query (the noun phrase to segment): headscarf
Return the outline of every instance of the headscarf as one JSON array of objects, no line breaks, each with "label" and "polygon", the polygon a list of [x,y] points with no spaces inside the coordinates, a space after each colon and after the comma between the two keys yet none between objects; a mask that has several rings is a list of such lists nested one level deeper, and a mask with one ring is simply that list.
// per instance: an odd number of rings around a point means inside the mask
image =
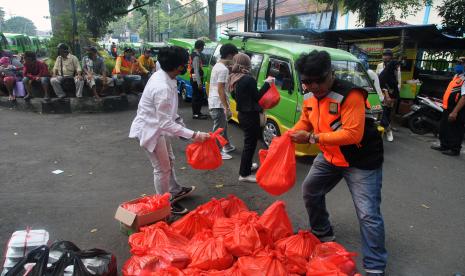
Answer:
[{"label": "headscarf", "polygon": [[3,57],[1,58],[0,59],[0,65],[6,66],[10,65],[10,61],[9,57]]},{"label": "headscarf", "polygon": [[243,76],[248,75],[250,74],[251,62],[250,57],[247,55],[243,53],[239,53],[234,56],[232,69],[228,79],[229,87],[229,91],[234,91],[236,85],[238,80],[240,80]]}]

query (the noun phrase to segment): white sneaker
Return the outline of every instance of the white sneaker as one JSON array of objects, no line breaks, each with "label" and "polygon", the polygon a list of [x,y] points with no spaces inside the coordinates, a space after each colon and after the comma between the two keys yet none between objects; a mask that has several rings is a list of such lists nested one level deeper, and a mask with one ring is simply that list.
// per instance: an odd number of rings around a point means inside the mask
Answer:
[{"label": "white sneaker", "polygon": [[229,145],[224,147],[223,146],[222,150],[224,153],[228,153],[232,152],[236,150],[236,147],[232,145]]},{"label": "white sneaker", "polygon": [[228,160],[232,159],[232,156],[224,152],[221,152],[222,160]]},{"label": "white sneaker", "polygon": [[245,177],[239,176],[239,181],[244,182],[256,183],[257,182],[256,179],[255,175],[250,175]]},{"label": "white sneaker", "polygon": [[390,129],[386,131],[386,138],[388,142],[393,142],[394,139],[392,129],[391,131]]},{"label": "white sneaker", "polygon": [[253,163],[251,167],[251,171],[253,172],[257,170],[259,166],[258,165],[257,163]]}]

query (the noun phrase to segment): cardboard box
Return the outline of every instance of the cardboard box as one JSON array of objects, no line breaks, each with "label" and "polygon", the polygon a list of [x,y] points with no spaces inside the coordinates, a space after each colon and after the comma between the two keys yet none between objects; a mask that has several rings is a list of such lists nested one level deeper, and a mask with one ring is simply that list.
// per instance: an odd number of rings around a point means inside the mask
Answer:
[{"label": "cardboard box", "polygon": [[[166,218],[170,215],[171,211],[170,206],[165,207],[154,212],[149,213],[142,215],[138,215],[122,207],[122,203],[118,208],[115,214],[115,219],[121,222],[122,225],[119,227],[134,232],[138,232],[141,226],[149,225]],[[131,203],[137,201],[138,199],[132,200],[126,203]]]}]

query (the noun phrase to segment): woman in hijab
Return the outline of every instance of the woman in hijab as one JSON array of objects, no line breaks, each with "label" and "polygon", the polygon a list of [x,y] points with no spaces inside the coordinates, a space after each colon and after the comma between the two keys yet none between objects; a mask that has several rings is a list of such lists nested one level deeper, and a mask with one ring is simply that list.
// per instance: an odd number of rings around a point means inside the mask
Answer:
[{"label": "woman in hijab", "polygon": [[236,102],[236,109],[238,112],[239,125],[244,133],[244,145],[242,153],[239,175],[239,181],[246,182],[256,182],[256,177],[251,173],[259,168],[256,163],[252,163],[258,140],[260,136],[261,129],[260,124],[260,117],[259,113],[263,111],[258,102],[265,92],[270,88],[270,83],[275,79],[269,76],[260,90],[257,89],[257,82],[250,73],[251,67],[251,61],[248,55],[241,53],[234,56],[232,70],[228,80],[229,86],[229,90]]}]

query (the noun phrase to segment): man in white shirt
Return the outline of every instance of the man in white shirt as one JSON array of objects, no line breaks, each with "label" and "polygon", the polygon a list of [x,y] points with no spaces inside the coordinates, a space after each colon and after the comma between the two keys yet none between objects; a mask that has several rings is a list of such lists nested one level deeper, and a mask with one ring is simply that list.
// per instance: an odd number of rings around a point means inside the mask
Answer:
[{"label": "man in white shirt", "polygon": [[228,96],[226,92],[227,82],[229,75],[229,70],[227,66],[231,62],[233,57],[238,53],[237,47],[232,44],[226,44],[220,47],[220,53],[221,59],[213,66],[211,74],[208,101],[210,114],[213,120],[213,132],[220,128],[224,129],[222,135],[228,142],[222,149],[221,153],[223,160],[233,159],[228,153],[234,151],[235,147],[230,142],[227,132],[227,122],[232,115],[229,104]]},{"label": "man in white shirt", "polygon": [[176,76],[184,74],[186,72],[189,55],[183,48],[173,46],[160,49],[158,60],[162,68],[152,75],[145,88],[138,106],[137,114],[131,126],[129,138],[138,138],[141,147],[145,149],[154,169],[154,181],[155,189],[157,194],[171,193],[172,213],[177,214],[184,214],[189,211],[180,205],[177,201],[193,192],[196,186],[186,187],[180,186],[177,182],[174,170],[174,156],[170,141],[171,137],[181,137],[187,139],[192,139],[196,142],[202,142],[209,138],[209,134],[197,131],[197,133],[185,127],[180,116],[177,114],[178,108],[178,97]]},{"label": "man in white shirt", "polygon": [[[376,74],[379,76],[386,66],[393,58],[393,54],[392,50],[388,49],[385,49],[382,56],[383,62],[379,63],[377,66],[376,70]],[[401,77],[401,68],[399,67],[396,74],[398,85],[398,89],[400,90],[402,82]]]}]

